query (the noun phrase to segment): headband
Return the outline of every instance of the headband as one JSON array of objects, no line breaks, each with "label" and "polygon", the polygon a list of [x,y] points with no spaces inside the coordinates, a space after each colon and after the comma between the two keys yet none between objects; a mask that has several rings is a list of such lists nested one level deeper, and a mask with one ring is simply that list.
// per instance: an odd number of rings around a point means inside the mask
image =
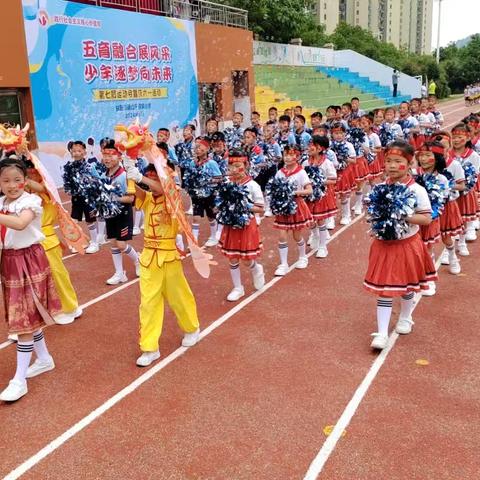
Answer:
[{"label": "headband", "polygon": [[407,159],[407,161],[411,162],[413,157],[409,154],[398,148],[392,147],[394,148],[388,148],[386,152],[386,155],[392,154],[401,156],[402,157],[406,159]]},{"label": "headband", "polygon": [[239,162],[248,163],[249,160],[248,157],[244,156],[237,156],[239,157],[234,156],[230,156],[228,159],[228,162],[229,164]]},{"label": "headband", "polygon": [[461,129],[456,129],[451,131],[453,137],[455,135],[467,136],[469,135],[468,131]]},{"label": "headband", "polygon": [[442,147],[437,146],[433,145],[430,145],[422,144],[416,153],[419,154],[423,152],[430,152],[440,154],[444,154],[444,148]]},{"label": "headband", "polygon": [[196,143],[200,144],[206,147],[206,148],[210,148],[210,142],[208,140],[204,139],[200,139],[196,140]]},{"label": "headband", "polygon": [[102,153],[111,154],[121,155],[120,151],[118,149],[114,148],[104,148]]}]

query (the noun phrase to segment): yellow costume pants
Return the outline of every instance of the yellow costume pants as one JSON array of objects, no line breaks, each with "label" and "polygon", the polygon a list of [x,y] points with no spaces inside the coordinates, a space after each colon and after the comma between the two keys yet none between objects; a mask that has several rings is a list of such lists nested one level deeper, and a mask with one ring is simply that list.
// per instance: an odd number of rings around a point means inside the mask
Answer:
[{"label": "yellow costume pants", "polygon": [[199,329],[199,324],[195,299],[184,275],[180,259],[165,263],[159,268],[155,257],[148,268],[141,265],[140,272],[140,283],[141,303],[139,308],[140,322],[140,349],[145,352],[156,351],[162,330],[164,314],[164,301],[166,300],[176,317],[180,328],[186,333],[191,333]]},{"label": "yellow costume pants", "polygon": [[73,313],[78,307],[78,300],[74,289],[71,282],[69,274],[62,260],[62,250],[60,245],[57,246],[46,251],[46,255],[49,262],[55,286],[61,302],[62,310],[65,313]]}]

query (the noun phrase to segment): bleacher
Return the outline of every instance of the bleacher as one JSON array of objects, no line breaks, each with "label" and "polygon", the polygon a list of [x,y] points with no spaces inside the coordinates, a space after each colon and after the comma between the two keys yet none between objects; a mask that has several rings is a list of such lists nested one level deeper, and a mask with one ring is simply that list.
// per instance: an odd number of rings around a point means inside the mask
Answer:
[{"label": "bleacher", "polygon": [[363,109],[368,110],[388,104],[384,96],[380,97],[371,92],[352,87],[348,82],[339,80],[320,71],[315,67],[307,67],[267,65],[254,65],[256,86],[255,91],[255,101],[256,109],[264,120],[268,115],[268,108],[275,105],[281,114],[285,108],[292,108],[296,105],[302,105],[306,117],[315,111],[325,111],[328,106],[332,104],[339,105],[355,96],[360,98]]}]

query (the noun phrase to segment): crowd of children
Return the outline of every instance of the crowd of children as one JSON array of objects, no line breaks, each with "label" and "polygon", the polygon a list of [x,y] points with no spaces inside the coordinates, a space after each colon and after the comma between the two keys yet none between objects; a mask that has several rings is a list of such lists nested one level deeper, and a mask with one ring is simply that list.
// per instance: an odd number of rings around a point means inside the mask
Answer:
[{"label": "crowd of children", "polygon": [[[229,262],[232,288],[226,299],[234,303],[246,295],[240,267],[243,261],[251,272],[254,289],[261,290],[266,283],[261,263],[263,218],[273,217],[273,226],[278,232],[278,265],[275,276],[286,275],[291,265],[300,270],[309,267],[308,247],[319,260],[327,258],[329,234],[337,221],[347,226],[367,209],[373,237],[364,287],[377,296],[377,329],[371,347],[381,349],[387,345],[393,297],[401,297],[401,311],[395,330],[403,335],[411,332],[414,292],[435,295],[436,272],[432,245],[440,241],[446,246],[440,262],[448,266],[450,273],[458,275],[462,269],[457,255],[469,256],[468,242],[476,241],[479,224],[480,117],[471,114],[450,131],[442,130],[443,119],[433,96],[366,113],[361,110],[359,98],[327,108],[325,119],[321,112],[312,113],[308,127],[300,106],[281,114],[272,106],[264,126],[257,111],[252,113],[248,128],[241,112],[234,113],[232,126],[221,132],[216,118],[208,119],[205,136],[196,136],[194,124],[183,127],[183,142],[169,147],[169,129],[159,128],[156,144],[167,160],[168,172],[189,199],[193,239],[200,240],[201,219],[207,216],[209,229],[204,247],[217,247]],[[190,347],[199,340],[199,324],[194,297],[183,274],[181,260],[187,253],[179,226],[166,204],[159,176],[153,165],[139,159],[136,163],[124,158],[115,141],[106,137],[100,142],[101,158],[88,158],[86,146],[81,140],[69,144],[71,159],[64,167],[64,190],[71,198],[71,217],[81,223],[84,219],[91,239],[84,252],[96,255],[109,238],[114,272],[105,282],[111,286],[128,281],[122,258],[128,256],[140,281],[140,355],[136,365],[148,366],[159,357],[158,343],[162,327],[164,300],[170,304],[185,335],[182,344]],[[49,209],[49,196],[41,177],[29,159],[6,153],[0,163],[0,219],[2,246],[1,276],[9,333],[17,335],[17,372],[0,399],[12,402],[27,393],[26,379],[52,369],[55,364],[46,347],[41,328],[51,323],[70,323],[82,313],[61,256],[61,243],[52,227],[56,219]],[[408,212],[387,236],[389,222],[382,219],[382,229],[372,220],[382,201],[395,195],[403,197],[402,211]],[[88,192],[100,180],[107,185],[112,205],[98,205]],[[144,248],[140,256],[128,242],[144,228]],[[297,257],[289,261],[289,231],[296,245]],[[38,359],[29,367],[33,350]],[[127,186],[130,180],[136,183],[133,191]]]}]

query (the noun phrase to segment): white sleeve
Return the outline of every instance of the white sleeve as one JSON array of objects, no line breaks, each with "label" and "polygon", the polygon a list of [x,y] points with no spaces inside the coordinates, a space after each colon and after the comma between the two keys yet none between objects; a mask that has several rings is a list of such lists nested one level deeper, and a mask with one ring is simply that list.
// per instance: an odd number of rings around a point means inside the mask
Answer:
[{"label": "white sleeve", "polygon": [[327,179],[336,179],[337,177],[337,173],[336,169],[334,165],[330,160],[326,159],[325,162],[325,170]]},{"label": "white sleeve", "polygon": [[372,144],[374,148],[382,147],[381,146],[381,142],[379,137],[378,134],[374,133],[373,133],[371,137],[372,141]]},{"label": "white sleeve", "polygon": [[417,199],[417,204],[415,208],[415,213],[423,214],[431,212],[431,206],[427,191],[421,186],[415,183],[415,191]]},{"label": "white sleeve", "polygon": [[452,168],[453,172],[452,173],[455,180],[458,183],[465,181],[465,174],[463,168],[459,162],[455,160],[452,163]]},{"label": "white sleeve", "polygon": [[346,142],[346,143],[348,150],[348,154],[350,158],[356,158],[356,153],[355,149],[351,143],[350,142]]},{"label": "white sleeve", "polygon": [[301,170],[298,174],[299,188],[305,188],[305,186],[306,186],[312,183],[312,182],[305,170]]},{"label": "white sleeve", "polygon": [[32,210],[36,216],[41,216],[43,211],[42,202],[41,198],[34,194],[27,194],[21,198],[16,201],[12,206],[16,215],[19,215],[23,210],[28,209]]},{"label": "white sleeve", "polygon": [[469,160],[475,168],[476,172],[479,173],[480,169],[480,157],[476,151],[472,151],[474,152],[470,155]]},{"label": "white sleeve", "polygon": [[411,128],[415,128],[419,126],[419,122],[415,117],[411,116],[410,119],[411,124]]},{"label": "white sleeve", "polygon": [[251,199],[256,206],[264,206],[264,198],[262,193],[261,188],[256,182],[252,180],[249,184],[250,187]]}]

